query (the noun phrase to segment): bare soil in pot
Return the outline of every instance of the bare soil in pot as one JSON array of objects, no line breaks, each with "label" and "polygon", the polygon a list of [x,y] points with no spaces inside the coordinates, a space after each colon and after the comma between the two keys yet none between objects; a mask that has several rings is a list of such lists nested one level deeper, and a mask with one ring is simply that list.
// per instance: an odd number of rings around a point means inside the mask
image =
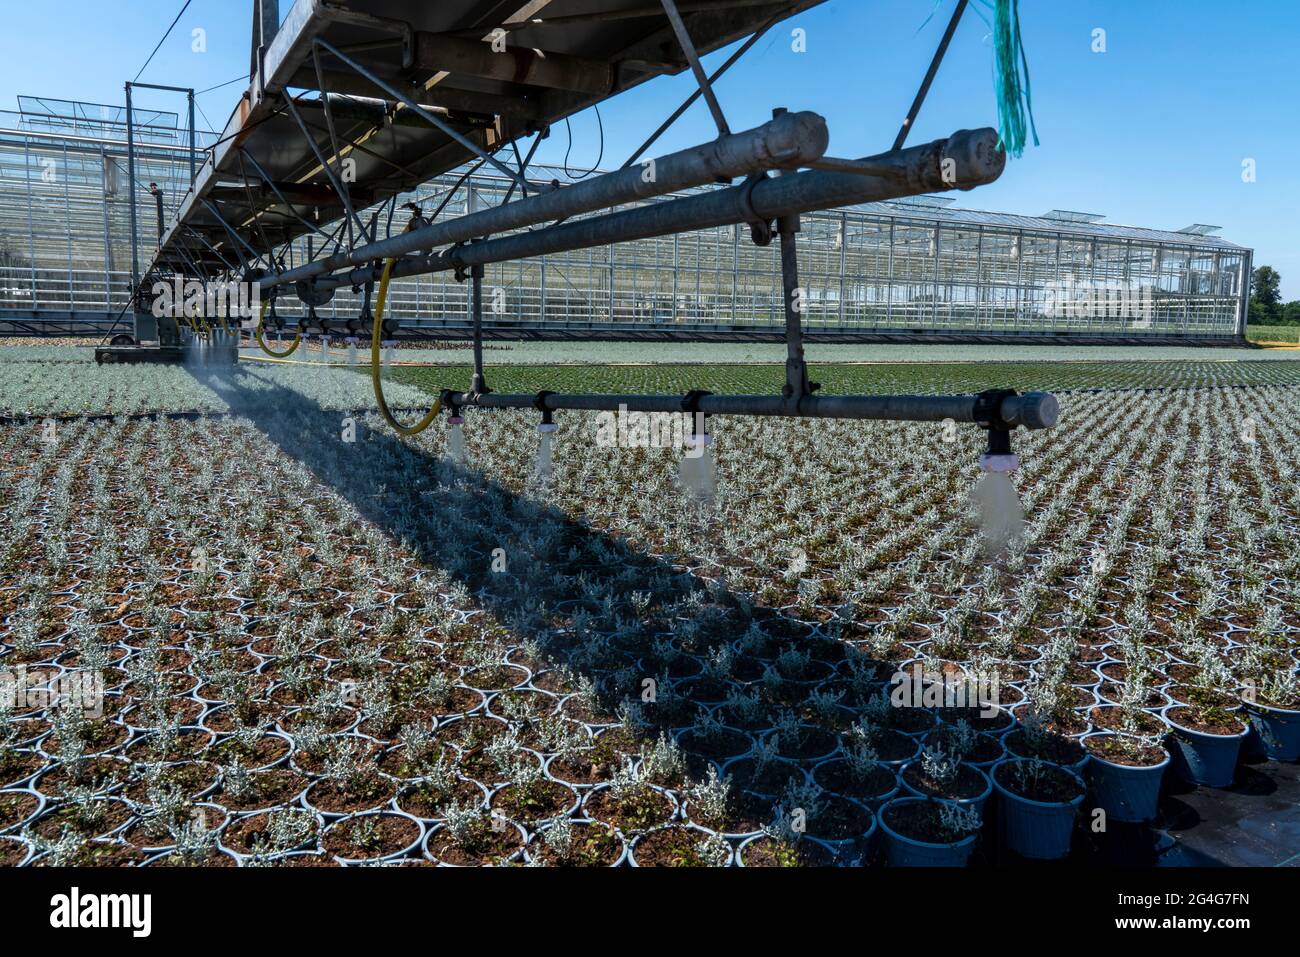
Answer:
[{"label": "bare soil in pot", "polygon": [[591,793],[584,805],[587,816],[598,821],[616,826],[626,834],[646,830],[667,822],[672,818],[675,810],[672,799],[664,793],[646,785],[640,785],[630,789],[622,796],[617,795],[612,787],[599,788]]},{"label": "bare soil in pot", "polygon": [[1002,741],[1010,755],[1023,758],[1039,758],[1055,764],[1069,766],[1075,764],[1084,757],[1084,751],[1079,741],[1056,734],[1048,734],[1040,741],[1027,738],[1023,729],[1018,728],[1005,736]]},{"label": "bare soil in pot", "polygon": [[741,852],[743,864],[747,867],[828,867],[833,865],[833,855],[822,845],[806,841],[800,841],[790,844],[779,841],[769,836],[765,835],[745,844]]},{"label": "bare soil in pot", "polygon": [[678,743],[682,750],[690,754],[696,754],[720,763],[748,752],[753,746],[752,738],[736,729],[722,728],[717,733],[705,736],[689,729],[679,736]]},{"label": "bare soil in pot", "polygon": [[1163,748],[1153,745],[1146,745],[1135,739],[1120,734],[1088,736],[1082,742],[1087,751],[1095,757],[1113,764],[1131,767],[1153,767],[1165,760],[1167,755]]},{"label": "bare soil in pot", "polygon": [[1178,727],[1213,735],[1231,736],[1242,733],[1246,726],[1240,717],[1233,713],[1217,707],[1200,708],[1188,707],[1173,707],[1164,712],[1169,721]]},{"label": "bare soil in pot", "polygon": [[1082,791],[1078,780],[1067,771],[1043,762],[1038,762],[1036,774],[1022,777],[1015,773],[1017,765],[1014,761],[995,766],[993,771],[999,784],[1009,792],[1032,801],[1051,804],[1067,804],[1079,797]]},{"label": "bare soil in pot", "polygon": [[0,755],[0,786],[6,786],[14,782],[24,780],[34,774],[44,766],[45,760],[37,753],[33,751],[10,750]]},{"label": "bare soil in pot", "polygon": [[503,827],[494,828],[485,817],[473,826],[469,835],[463,839],[457,839],[448,827],[442,826],[429,837],[427,845],[429,855],[438,861],[457,866],[503,865],[523,844],[523,837],[515,826],[508,824]]},{"label": "bare soil in pot", "polygon": [[731,788],[724,813],[716,816],[709,813],[692,797],[687,797],[685,804],[686,817],[693,822],[723,834],[749,834],[760,830],[773,819],[772,800],[749,791]]},{"label": "bare soil in pot", "polygon": [[791,781],[804,781],[804,770],[793,762],[777,759],[760,764],[752,758],[743,758],[727,765],[727,771],[736,787],[762,794],[782,794]]},{"label": "bare soil in pot", "polygon": [[824,789],[862,800],[870,800],[883,797],[899,786],[896,775],[886,767],[872,767],[863,777],[858,774],[849,761],[842,759],[832,759],[816,766],[812,771],[815,782]]},{"label": "bare soil in pot", "polygon": [[955,801],[972,800],[982,795],[987,787],[987,782],[977,769],[966,765],[959,765],[957,772],[953,779],[947,783],[938,781],[928,774],[919,760],[904,766],[901,776],[903,781],[920,792],[932,797]]},{"label": "bare soil in pot", "polygon": [[[205,791],[215,783],[219,773],[216,765],[202,761],[190,761],[165,766],[160,773],[160,781],[167,785],[175,786],[184,797],[192,798]],[[143,803],[148,801],[148,783],[142,776],[127,783],[122,793],[131,800]]]},{"label": "bare soil in pot", "polygon": [[822,799],[822,804],[815,815],[808,820],[808,835],[830,841],[852,840],[863,836],[871,826],[871,813],[864,807],[839,795],[825,794]]},{"label": "bare soil in pot", "polygon": [[226,782],[211,800],[233,811],[258,810],[286,803],[299,796],[307,785],[307,778],[287,768],[278,768],[250,774],[248,792],[235,795]]},{"label": "bare soil in pot", "polygon": [[529,823],[550,818],[565,812],[574,807],[578,798],[572,789],[546,778],[538,778],[525,784],[510,784],[494,793],[491,800],[491,806],[502,811],[508,818],[525,823]]},{"label": "bare soil in pot", "polygon": [[1167,690],[1168,695],[1174,700],[1199,709],[1211,709],[1234,710],[1240,706],[1240,700],[1238,695],[1212,689],[1187,685],[1175,685]]},{"label": "bare soil in pot", "polygon": [[15,839],[0,840],[0,867],[16,867],[26,858],[29,852],[27,845]]},{"label": "bare soil in pot", "polygon": [[[1091,709],[1089,716],[1091,722],[1096,729],[1118,732],[1126,731],[1124,723],[1125,717],[1122,709],[1118,706],[1112,707],[1097,706]],[[1159,735],[1167,730],[1166,725],[1155,716],[1145,711],[1138,711],[1133,715],[1137,733],[1148,735]]]},{"label": "bare soil in pot", "polygon": [[597,822],[570,822],[571,834],[569,849],[566,855],[560,854],[545,841],[545,834],[534,840],[529,852],[531,857],[546,866],[561,867],[608,867],[614,865],[622,855],[625,845],[613,826]]},{"label": "bare soil in pot", "polygon": [[304,799],[313,807],[324,812],[347,814],[374,809],[385,804],[396,795],[398,787],[396,783],[380,775],[372,769],[352,780],[343,781],[328,779],[319,779],[308,788]]},{"label": "bare soil in pot", "polygon": [[401,815],[380,813],[359,815],[337,821],[326,828],[321,837],[321,845],[328,852],[349,860],[376,859],[397,853],[410,846],[420,838],[420,828],[417,822]]},{"label": "bare soil in pot", "polygon": [[241,741],[236,737],[228,737],[212,746],[208,755],[213,760],[223,764],[232,761],[237,757],[246,767],[253,768],[265,767],[276,763],[288,754],[291,746],[289,741],[279,735],[265,733],[250,746]]},{"label": "bare soil in pot", "polygon": [[[122,843],[105,841],[91,841],[86,843],[66,865],[73,867],[114,867],[138,865],[146,859],[146,855],[140,849]],[[33,862],[35,866],[54,866],[53,862],[48,857]]]},{"label": "bare soil in pot", "polygon": [[39,801],[36,796],[30,793],[21,791],[0,792],[0,829],[9,828],[28,818],[39,806]]},{"label": "bare soil in pot", "polygon": [[422,781],[402,790],[396,798],[397,807],[404,812],[423,819],[441,818],[448,806],[455,804],[460,806],[481,804],[486,794],[479,785],[471,781],[458,777],[453,780],[450,789],[444,790],[431,781]]},{"label": "bare soil in pot", "polygon": [[[242,854],[252,854],[258,846],[269,847],[271,843],[267,835],[268,826],[273,812],[268,811],[232,820],[221,833],[221,843],[228,848]],[[310,832],[304,843],[315,840],[317,829],[317,819],[304,813],[302,817],[310,822]]]},{"label": "bare soil in pot", "polygon": [[46,811],[31,827],[33,831],[49,839],[57,839],[67,827],[83,837],[91,838],[107,835],[129,821],[133,815],[129,806],[124,801],[108,799],[94,799],[83,804],[68,804]]},{"label": "bare soil in pot", "polygon": [[633,850],[638,867],[706,867],[713,866],[701,853],[699,845],[707,838],[706,834],[698,830],[678,825],[671,825],[649,832],[638,839]]}]

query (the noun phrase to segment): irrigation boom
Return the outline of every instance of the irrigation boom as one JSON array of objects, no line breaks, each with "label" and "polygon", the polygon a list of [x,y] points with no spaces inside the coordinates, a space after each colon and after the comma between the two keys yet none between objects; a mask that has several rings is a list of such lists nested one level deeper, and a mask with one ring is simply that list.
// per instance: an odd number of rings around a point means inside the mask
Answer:
[{"label": "irrigation boom", "polygon": [[[194,171],[193,184],[136,286],[137,338],[156,340],[155,354],[173,359],[186,341],[204,340],[206,355],[235,354],[232,330],[217,331],[217,317],[184,316],[188,331],[166,315],[152,325],[144,295],[153,284],[178,276],[253,284],[263,295],[254,342],[277,359],[291,355],[307,335],[334,332],[317,311],[343,286],[366,291],[359,320],[347,322],[351,344],[370,330],[371,374],[381,414],[402,435],[423,431],[444,408],[458,437],[462,409],[536,409],[546,430],[558,409],[694,414],[696,444],[707,444],[706,420],[711,414],[970,422],[989,430],[986,470],[1014,468],[1009,436],[1014,428],[1050,428],[1057,420],[1055,397],[1002,390],[963,396],[821,396],[804,359],[803,301],[797,251],[803,213],[937,192],[972,189],[999,178],[1007,160],[998,131],[981,127],[911,148],[904,145],[967,3],[960,1],[891,150],[856,160],[826,155],[831,133],[818,113],[774,110],[770,122],[734,133],[713,84],[774,25],[820,4],[824,0],[587,0],[538,0],[485,3],[480,0],[297,0],[282,21],[276,0],[255,0],[251,84],[221,136]],[[747,226],[756,246],[778,245],[785,307],[786,385],[775,396],[499,394],[489,388],[483,361],[483,283],[485,266],[724,226]],[[468,283],[474,357],[471,388],[444,392],[428,413],[412,426],[398,422],[384,400],[380,358],[399,333],[397,318],[385,315],[392,279],[445,271]],[[567,185],[530,179],[528,166],[551,125],[655,77],[690,72],[697,89],[619,169]],[[428,218],[414,202],[405,231],[390,234],[399,196],[467,162],[493,166],[512,185],[499,205],[480,209],[472,189],[463,215],[440,216],[454,190]],[[700,145],[648,159],[659,136],[699,98],[706,102],[717,136]],[[288,348],[272,349],[263,332],[286,327],[277,305],[292,294],[305,307]],[[702,67],[702,55],[740,41],[740,47],[711,75]],[[150,351],[109,348],[101,359],[148,358]],[[296,239],[307,238],[306,261],[284,262]],[[998,50],[998,75],[1019,67],[1011,52]],[[381,236],[378,219],[387,207],[388,232]]]}]

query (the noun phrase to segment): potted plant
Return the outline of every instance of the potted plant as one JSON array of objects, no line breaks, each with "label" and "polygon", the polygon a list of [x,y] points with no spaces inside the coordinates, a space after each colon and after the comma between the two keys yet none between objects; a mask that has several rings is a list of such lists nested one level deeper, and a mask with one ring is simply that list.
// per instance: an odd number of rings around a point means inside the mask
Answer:
[{"label": "potted plant", "polygon": [[524,845],[525,834],[522,828],[497,812],[490,815],[479,805],[462,806],[454,804],[447,809],[444,823],[427,833],[424,844],[424,852],[432,861],[449,866],[505,865],[516,859]]},{"label": "potted plant", "polygon": [[1168,738],[1173,770],[1182,779],[1189,783],[1214,787],[1226,787],[1232,784],[1242,742],[1248,731],[1247,723],[1238,715],[1216,704],[1193,704],[1168,705],[1162,712],[1171,732]]},{"label": "potted plant", "polygon": [[1009,848],[1024,857],[1040,859],[1054,859],[1068,856],[1075,819],[1086,792],[1084,782],[1075,772],[1035,759],[1007,759],[994,766],[992,780],[999,793],[998,809],[1002,839]]},{"label": "potted plant", "polygon": [[901,784],[911,795],[937,799],[971,807],[978,813],[982,813],[984,804],[992,790],[988,776],[979,769],[961,762],[960,757],[952,753],[926,747],[922,751],[921,758],[904,766],[900,775]]},{"label": "potted plant", "polygon": [[731,865],[734,855],[732,847],[724,837],[689,823],[684,824],[670,823],[643,833],[634,840],[627,859],[632,867],[725,867]]},{"label": "potted plant", "polygon": [[596,787],[588,792],[583,801],[583,809],[589,818],[618,827],[625,835],[650,829],[673,819],[677,812],[677,803],[670,793],[649,783],[631,758],[627,758],[623,767],[615,773],[609,784]]},{"label": "potted plant", "polygon": [[1110,820],[1132,823],[1150,821],[1156,816],[1161,785],[1165,771],[1170,762],[1170,755],[1160,743],[1161,736],[1147,736],[1120,731],[1104,731],[1087,734],[1081,741],[1091,757],[1084,771],[1096,801]]},{"label": "potted plant", "polygon": [[1278,668],[1265,673],[1257,683],[1248,684],[1242,695],[1245,711],[1254,730],[1257,734],[1267,757],[1279,761],[1295,761],[1300,759],[1300,684],[1294,671]]},{"label": "potted plant", "polygon": [[610,825],[588,820],[565,818],[556,818],[529,848],[529,866],[580,867],[616,867],[626,862],[628,855],[627,845],[616,829]]},{"label": "potted plant", "polygon": [[346,863],[369,861],[388,861],[404,856],[419,845],[423,837],[423,825],[408,815],[387,811],[378,811],[359,814],[337,820],[326,828],[321,837],[321,844],[324,849]]},{"label": "potted plant", "polygon": [[882,806],[879,820],[886,862],[892,866],[930,866],[963,867],[968,863],[982,823],[978,812],[972,808],[922,797],[898,797]]}]

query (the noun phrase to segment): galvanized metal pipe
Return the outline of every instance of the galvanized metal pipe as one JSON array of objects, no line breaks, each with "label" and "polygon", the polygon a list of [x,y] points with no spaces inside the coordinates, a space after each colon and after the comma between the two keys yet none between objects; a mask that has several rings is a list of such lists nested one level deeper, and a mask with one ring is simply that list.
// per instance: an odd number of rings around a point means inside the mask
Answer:
[{"label": "galvanized metal pipe", "polygon": [[[800,398],[746,395],[702,395],[694,398],[672,395],[559,394],[555,393],[520,394],[449,392],[449,406],[469,406],[486,409],[540,409],[552,412],[561,410],[660,413],[683,413],[698,412],[708,415],[732,415],[876,420],[975,423],[978,397],[974,395],[943,396],[909,395],[864,396],[804,396]],[[1035,430],[1053,427],[1059,419],[1058,399],[1051,393],[1031,392],[1007,397],[1000,405],[1000,426]]]},{"label": "galvanized metal pipe", "polygon": [[[875,162],[888,162],[899,170],[896,176],[880,177],[820,171],[801,172],[746,182],[741,185],[454,248],[431,256],[399,260],[391,273],[395,278],[516,260],[727,225],[759,221],[767,222],[807,212],[936,191],[973,188],[998,179],[1005,165],[1005,155],[998,147],[998,132],[985,128],[973,131],[959,131],[950,138],[877,157]],[[322,286],[355,285],[375,278],[379,272],[374,265],[320,280]]]},{"label": "galvanized metal pipe", "polygon": [[548,222],[696,187],[722,179],[729,180],[770,169],[796,169],[820,158],[829,146],[829,134],[824,118],[812,112],[787,114],[756,128],[641,164],[517,201],[407,232],[262,279],[262,287],[291,283],[338,270]]}]

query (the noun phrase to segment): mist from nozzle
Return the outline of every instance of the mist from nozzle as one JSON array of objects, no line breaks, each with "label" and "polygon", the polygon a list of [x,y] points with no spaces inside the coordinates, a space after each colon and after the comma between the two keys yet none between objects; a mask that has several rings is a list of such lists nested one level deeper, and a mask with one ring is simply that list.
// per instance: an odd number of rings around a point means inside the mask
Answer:
[{"label": "mist from nozzle", "polygon": [[694,499],[702,504],[712,504],[716,496],[716,468],[710,445],[706,443],[690,448],[679,464],[679,481],[683,489]]},{"label": "mist from nozzle", "polygon": [[465,440],[462,425],[457,423],[449,426],[446,441],[447,457],[452,463],[462,466],[466,464],[467,458]]},{"label": "mist from nozzle", "polygon": [[534,479],[539,483],[545,484],[550,482],[553,477],[553,433],[549,431],[542,431],[539,437],[539,444],[536,456],[533,474]]},{"label": "mist from nozzle", "polygon": [[1025,514],[1017,491],[1007,471],[985,471],[976,486],[973,495],[979,510],[981,537],[986,556],[997,557],[1004,555],[1014,543],[1023,539],[1025,522]]}]

